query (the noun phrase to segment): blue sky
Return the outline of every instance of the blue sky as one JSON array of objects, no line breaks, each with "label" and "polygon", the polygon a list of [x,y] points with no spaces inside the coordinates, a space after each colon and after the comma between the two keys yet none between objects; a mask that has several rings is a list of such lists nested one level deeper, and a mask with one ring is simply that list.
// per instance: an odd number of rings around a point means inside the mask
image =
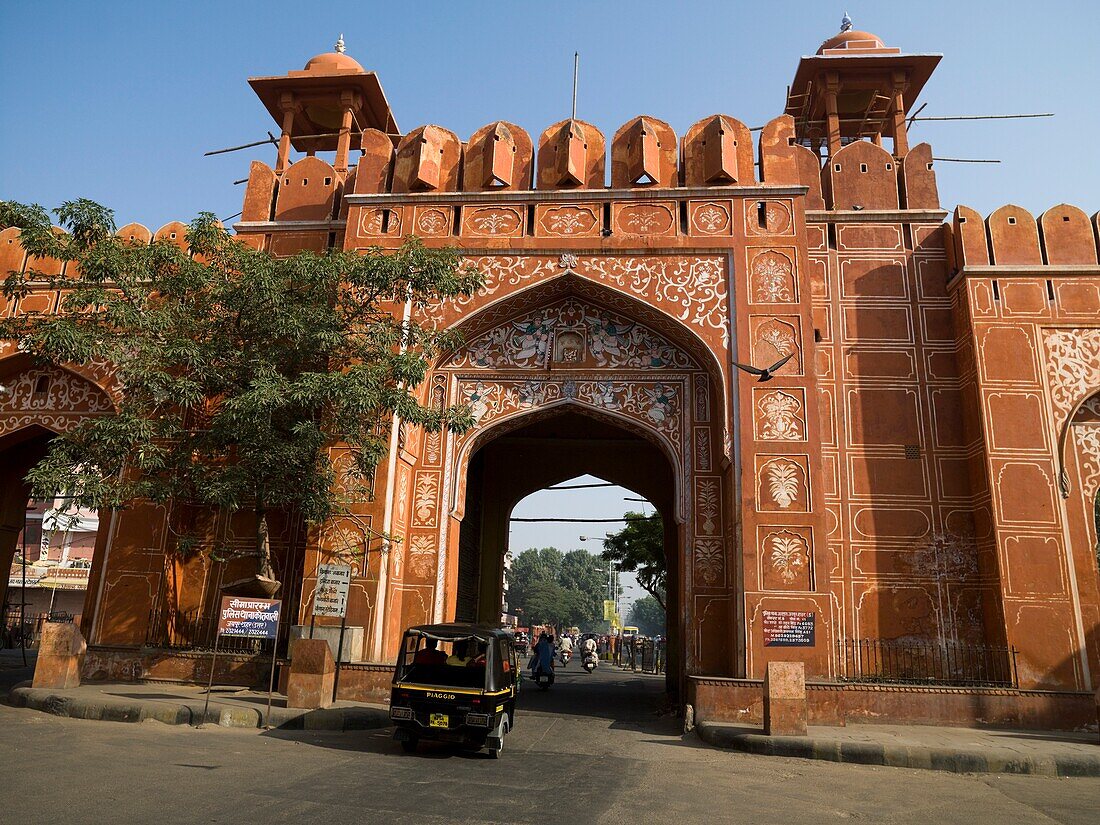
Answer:
[{"label": "blue sky", "polygon": [[[272,147],[204,159],[203,151],[261,139],[274,125],[245,82],[248,76],[283,74],[327,50],[342,31],[350,54],[379,76],[402,130],[433,121],[467,139],[476,128],[500,118],[515,121],[534,135],[569,112],[573,51],[582,53],[578,115],[610,134],[638,113],[666,119],[679,134],[701,117],[721,111],[756,126],[779,114],[798,60],[838,30],[841,13],[905,51],[943,53],[943,61],[922,95],[928,115],[1053,111],[1055,119],[916,125],[911,142],[930,141],[937,156],[1002,159],[999,165],[938,164],[941,200],[948,209],[961,201],[985,213],[1009,201],[1038,212],[1064,200],[1093,213],[1100,207],[1100,165],[1089,145],[1100,132],[1094,84],[1100,68],[1100,2],[795,2],[572,2],[492,3],[419,1],[415,3],[231,2],[36,2],[0,5],[0,197],[55,205],[74,196],[90,197],[115,209],[120,224],[136,219],[153,228],[207,209],[224,218],[238,212],[250,159],[274,160]],[[537,493],[518,505],[516,516],[613,517],[632,505],[621,488]],[[512,546],[580,547],[577,525],[516,525]]]},{"label": "blue sky", "polygon": [[721,110],[756,126],[779,113],[798,59],[836,31],[845,6],[857,25],[908,51],[944,53],[944,60],[925,90],[926,114],[1054,111],[1056,119],[1002,123],[919,124],[912,140],[930,140],[938,156],[1000,158],[998,165],[938,165],[943,204],[966,203],[985,212],[1012,200],[1036,212],[1065,200],[1092,212],[1100,207],[1100,166],[1085,145],[1100,132],[1094,85],[1100,66],[1100,4],[1093,2],[797,2],[573,2],[491,3],[421,0],[415,3],[233,2],[34,2],[0,5],[0,196],[53,206],[72,196],[92,197],[116,209],[120,223],[137,219],[153,227],[209,209],[224,218],[239,211],[244,188],[231,182],[246,175],[250,159],[274,160],[269,147],[206,159],[203,151],[260,139],[274,125],[246,83],[247,76],[278,74],[301,67],[312,54],[328,50],[342,31],[350,54],[379,75],[402,129],[435,122],[467,138],[478,127],[499,118],[515,121],[534,134],[568,113],[573,50],[581,51],[579,114],[610,134],[627,119],[643,113],[668,120],[680,135],[695,120]]}]

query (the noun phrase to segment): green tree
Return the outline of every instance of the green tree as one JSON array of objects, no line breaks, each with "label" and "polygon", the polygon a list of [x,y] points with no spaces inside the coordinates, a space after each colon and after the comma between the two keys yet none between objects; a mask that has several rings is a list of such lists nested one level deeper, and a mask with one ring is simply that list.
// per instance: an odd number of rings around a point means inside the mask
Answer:
[{"label": "green tree", "polygon": [[531,549],[523,550],[514,560],[508,575],[508,600],[512,610],[519,608],[530,621],[551,623],[560,626],[578,626],[589,630],[597,627],[602,622],[602,603],[606,589],[606,578],[599,558],[583,550],[574,550],[563,554],[555,548]]},{"label": "green tree", "polygon": [[624,515],[627,524],[620,532],[610,535],[603,543],[604,550],[601,556],[608,561],[614,561],[622,572],[634,572],[640,585],[656,600],[663,611],[665,607],[665,599],[667,575],[667,563],[664,546],[664,529],[662,520],[658,512],[648,516],[641,513],[629,512]]},{"label": "green tree", "polygon": [[585,607],[583,615],[574,623],[579,626],[602,621],[603,610],[602,603],[607,596],[607,574],[605,566],[598,557],[585,550],[578,549],[567,552],[563,558],[559,582],[566,588],[579,594]]},{"label": "green tree", "polygon": [[642,634],[652,636],[666,633],[666,614],[664,606],[653,596],[646,596],[634,602],[628,616],[628,624],[637,626]]},{"label": "green tree", "polygon": [[530,548],[522,552],[515,557],[508,573],[508,600],[513,609],[518,606],[524,610],[524,614],[537,621],[535,617],[528,613],[529,601],[535,585],[558,581],[561,575],[563,554],[555,548]]},{"label": "green tree", "polygon": [[[473,423],[466,408],[434,410],[420,404],[412,391],[423,379],[434,355],[456,343],[452,336],[401,319],[405,300],[419,306],[477,290],[480,276],[461,265],[454,250],[429,250],[413,239],[393,254],[332,251],[281,258],[239,243],[207,212],[191,223],[186,238],[191,254],[166,241],[135,245],[116,236],[113,212],[89,200],[76,200],[55,209],[63,232],[52,229],[50,215],[40,207],[0,201],[0,226],[19,226],[22,244],[31,256],[67,261],[65,277],[50,277],[34,270],[6,275],[3,294],[12,300],[40,288],[63,290],[60,313],[26,313],[0,322],[0,337],[19,340],[22,351],[59,366],[109,364],[120,391],[116,414],[88,419],[52,441],[47,455],[28,475],[35,497],[48,497],[64,489],[81,508],[124,508],[142,500],[232,512],[255,511],[256,543],[250,551],[209,548],[217,557],[256,555],[258,579],[272,580],[266,514],[276,508],[316,524],[343,510],[344,502],[333,486],[339,469],[342,488],[364,499],[375,467],[387,449],[391,415],[428,430],[468,428]],[[176,550],[195,549],[196,536],[181,528]],[[328,448],[346,444],[336,468]]]}]

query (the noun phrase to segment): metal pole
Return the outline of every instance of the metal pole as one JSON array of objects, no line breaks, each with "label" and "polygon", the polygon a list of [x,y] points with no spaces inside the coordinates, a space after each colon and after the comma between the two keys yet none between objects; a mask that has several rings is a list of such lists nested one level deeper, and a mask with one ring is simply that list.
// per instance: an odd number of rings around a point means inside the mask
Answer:
[{"label": "metal pole", "polygon": [[572,113],[571,117],[574,121],[576,118],[576,109],[577,93],[579,64],[579,52],[575,52],[573,84],[572,105]]},{"label": "metal pole", "polygon": [[27,663],[26,656],[25,610],[26,602],[26,580],[27,558],[27,527],[28,523],[27,508],[25,505],[24,520],[24,526],[22,540],[22,572],[21,591],[20,614],[20,640],[23,666],[26,667]]},{"label": "metal pole", "polygon": [[334,683],[332,699],[334,703],[337,699],[340,671],[340,663],[342,656],[342,648],[346,625],[346,604],[343,617],[342,615],[338,643],[338,647],[335,668]]},{"label": "metal pole", "polygon": [[203,713],[196,728],[202,728],[204,724],[208,710],[210,701],[210,695],[212,688],[216,663],[216,658],[221,635],[219,631],[215,637],[215,644],[211,664],[211,669],[208,682],[208,686]]},{"label": "metal pole", "polygon": [[273,646],[269,679],[269,684],[267,710],[265,729],[269,729],[272,727],[271,723],[272,697],[274,681],[274,674],[278,644],[278,630],[276,627],[276,635],[273,640]]}]

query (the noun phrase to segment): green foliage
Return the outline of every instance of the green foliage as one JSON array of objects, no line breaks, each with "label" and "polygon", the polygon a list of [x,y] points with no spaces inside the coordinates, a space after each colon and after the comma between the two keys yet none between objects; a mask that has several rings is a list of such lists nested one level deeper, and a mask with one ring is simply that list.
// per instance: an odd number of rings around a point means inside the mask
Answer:
[{"label": "green foliage", "polygon": [[666,634],[666,614],[665,607],[654,597],[650,595],[634,602],[628,616],[627,624],[637,626],[643,635],[652,636]]},{"label": "green foliage", "polygon": [[512,610],[519,608],[527,621],[552,624],[566,627],[575,625],[584,629],[595,629],[602,621],[602,601],[606,597],[607,581],[606,571],[599,558],[583,550],[574,550],[563,554],[555,548],[532,549],[521,552],[513,561],[508,577],[509,586],[508,601]]},{"label": "green foliage", "polygon": [[664,545],[664,529],[661,517],[658,513],[647,516],[641,513],[627,512],[624,517],[627,522],[626,527],[605,539],[602,557],[606,560],[615,562],[621,572],[634,572],[640,585],[655,598],[663,612],[666,598],[667,564]]},{"label": "green foliage", "polygon": [[[260,519],[271,508],[283,508],[316,524],[342,511],[346,501],[333,489],[338,468],[347,495],[366,499],[374,469],[387,449],[392,414],[423,429],[462,431],[473,424],[466,407],[435,410],[421,405],[411,391],[422,381],[434,358],[457,343],[451,335],[402,320],[404,302],[423,305],[474,292],[481,284],[476,272],[461,267],[455,250],[429,250],[412,238],[398,251],[303,253],[283,259],[238,242],[207,212],[191,222],[187,235],[191,255],[167,241],[133,245],[116,236],[112,211],[90,201],[77,199],[55,210],[64,232],[56,232],[42,207],[0,201],[0,226],[19,226],[23,245],[32,256],[68,261],[66,277],[52,278],[34,270],[6,275],[3,294],[11,300],[40,288],[64,290],[59,314],[29,313],[0,321],[0,337],[20,340],[22,350],[42,361],[65,366],[111,366],[118,389],[116,414],[90,419],[52,441],[47,457],[28,475],[35,496],[45,498],[63,489],[83,508],[123,508],[143,499],[231,511],[254,508]],[[330,445],[347,444],[335,468]]]}]

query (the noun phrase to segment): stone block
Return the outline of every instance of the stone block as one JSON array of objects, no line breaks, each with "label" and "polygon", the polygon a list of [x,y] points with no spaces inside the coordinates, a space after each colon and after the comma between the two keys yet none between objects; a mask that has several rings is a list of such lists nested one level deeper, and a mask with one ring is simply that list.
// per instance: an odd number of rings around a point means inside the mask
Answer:
[{"label": "stone block", "polygon": [[287,708],[316,709],[328,707],[332,702],[336,665],[327,642],[322,639],[298,639],[291,642],[291,664],[287,687]]},{"label": "stone block", "polygon": [[337,655],[340,633],[339,625],[317,625],[311,630],[308,625],[294,625],[291,629],[291,640],[310,638],[317,640],[327,640],[334,659],[347,663],[357,663],[363,661],[363,655],[365,635],[365,628],[361,626],[354,626],[350,625],[345,627],[343,646],[338,658]]},{"label": "stone block", "polygon": [[805,681],[805,665],[801,662],[768,662],[764,682],[764,726],[766,735],[803,736],[807,734],[808,708]]},{"label": "stone block", "polygon": [[53,688],[66,689],[80,686],[80,678],[87,646],[78,626],[72,623],[57,623],[49,622],[44,625],[32,685],[36,688]]}]

